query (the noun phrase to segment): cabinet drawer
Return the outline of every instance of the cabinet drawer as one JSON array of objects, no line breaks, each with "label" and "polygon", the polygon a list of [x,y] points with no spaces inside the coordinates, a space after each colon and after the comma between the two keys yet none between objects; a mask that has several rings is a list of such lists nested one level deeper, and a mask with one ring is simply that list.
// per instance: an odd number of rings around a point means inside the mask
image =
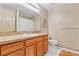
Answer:
[{"label": "cabinet drawer", "polygon": [[10,54],[6,55],[9,56],[24,56],[24,50],[20,49],[22,50],[19,50]]},{"label": "cabinet drawer", "polygon": [[26,40],[26,47],[32,45],[36,43],[36,40],[34,39],[29,39],[31,40]]},{"label": "cabinet drawer", "polygon": [[48,40],[48,36],[44,36],[44,40]]},{"label": "cabinet drawer", "polygon": [[24,42],[17,42],[15,43],[9,44],[1,46],[1,55],[4,55],[15,51],[20,49],[24,48]]},{"label": "cabinet drawer", "polygon": [[28,40],[26,40],[26,46],[29,46],[34,44],[40,41],[43,41],[43,37],[37,37],[39,38],[35,38]]},{"label": "cabinet drawer", "polygon": [[37,39],[36,42],[38,42],[43,41],[43,37],[38,37],[40,38],[35,38]]}]

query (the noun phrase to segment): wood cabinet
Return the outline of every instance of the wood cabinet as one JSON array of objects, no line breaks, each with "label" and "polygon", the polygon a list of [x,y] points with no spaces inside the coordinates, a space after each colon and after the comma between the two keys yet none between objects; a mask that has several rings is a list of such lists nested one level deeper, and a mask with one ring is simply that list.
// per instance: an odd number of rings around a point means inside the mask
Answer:
[{"label": "wood cabinet", "polygon": [[20,42],[17,42],[9,44],[3,45],[1,47],[1,55],[6,55],[11,53],[15,53],[13,52],[17,51],[21,49],[24,49],[24,41]]},{"label": "wood cabinet", "polygon": [[37,45],[37,56],[39,56],[43,55],[43,42],[38,42]]},{"label": "wood cabinet", "polygon": [[24,50],[22,49],[17,51],[16,51],[10,54],[4,56],[24,56]]},{"label": "wood cabinet", "polygon": [[31,40],[30,38],[30,40],[26,40],[26,56],[35,56],[35,55],[39,56],[43,54],[43,37],[38,37]]},{"label": "wood cabinet", "polygon": [[44,35],[42,36],[31,38],[27,40],[19,41],[7,44],[1,45],[0,46],[0,55],[3,56],[41,56],[45,54],[47,52],[48,48],[48,36]]},{"label": "wood cabinet", "polygon": [[36,56],[36,45],[31,45],[33,46],[26,47],[26,56]]},{"label": "wood cabinet", "polygon": [[48,36],[44,36],[44,52],[45,54],[48,50]]},{"label": "wood cabinet", "polygon": [[29,39],[31,40],[26,40],[26,46],[25,44],[26,48],[25,46],[26,50],[26,51],[25,55],[28,56],[35,56],[36,54],[36,46],[35,42],[36,44],[36,39]]},{"label": "wood cabinet", "polygon": [[37,51],[36,49],[37,53],[37,56],[39,56],[43,55],[43,37],[39,37],[37,40],[37,45],[36,43],[37,47]]},{"label": "wood cabinet", "polygon": [[44,53],[46,53],[48,49],[48,41],[44,41]]}]

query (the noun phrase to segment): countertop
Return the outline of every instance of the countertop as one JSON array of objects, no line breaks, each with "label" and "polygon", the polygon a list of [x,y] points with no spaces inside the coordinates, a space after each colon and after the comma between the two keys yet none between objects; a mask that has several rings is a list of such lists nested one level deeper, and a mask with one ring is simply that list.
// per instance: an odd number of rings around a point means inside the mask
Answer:
[{"label": "countertop", "polygon": [[30,39],[36,37],[47,35],[47,33],[34,33],[32,34],[21,34],[8,36],[0,36],[0,45],[2,45],[10,43],[19,41],[24,40]]}]

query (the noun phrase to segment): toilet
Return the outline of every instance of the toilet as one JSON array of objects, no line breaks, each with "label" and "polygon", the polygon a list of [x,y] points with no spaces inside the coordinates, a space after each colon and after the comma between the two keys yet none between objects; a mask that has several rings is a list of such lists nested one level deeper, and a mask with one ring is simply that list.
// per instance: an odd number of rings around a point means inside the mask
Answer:
[{"label": "toilet", "polygon": [[53,46],[57,45],[58,41],[57,43],[57,40],[52,40],[52,39],[48,41],[50,46],[55,47]]}]

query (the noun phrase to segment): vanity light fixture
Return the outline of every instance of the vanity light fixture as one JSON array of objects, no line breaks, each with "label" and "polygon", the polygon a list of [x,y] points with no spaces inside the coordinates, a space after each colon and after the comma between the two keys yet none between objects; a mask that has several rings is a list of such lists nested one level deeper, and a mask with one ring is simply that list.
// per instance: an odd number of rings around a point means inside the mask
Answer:
[{"label": "vanity light fixture", "polygon": [[36,12],[39,12],[39,8],[38,4],[34,3],[22,3],[19,5],[21,5],[26,8],[30,9]]}]

